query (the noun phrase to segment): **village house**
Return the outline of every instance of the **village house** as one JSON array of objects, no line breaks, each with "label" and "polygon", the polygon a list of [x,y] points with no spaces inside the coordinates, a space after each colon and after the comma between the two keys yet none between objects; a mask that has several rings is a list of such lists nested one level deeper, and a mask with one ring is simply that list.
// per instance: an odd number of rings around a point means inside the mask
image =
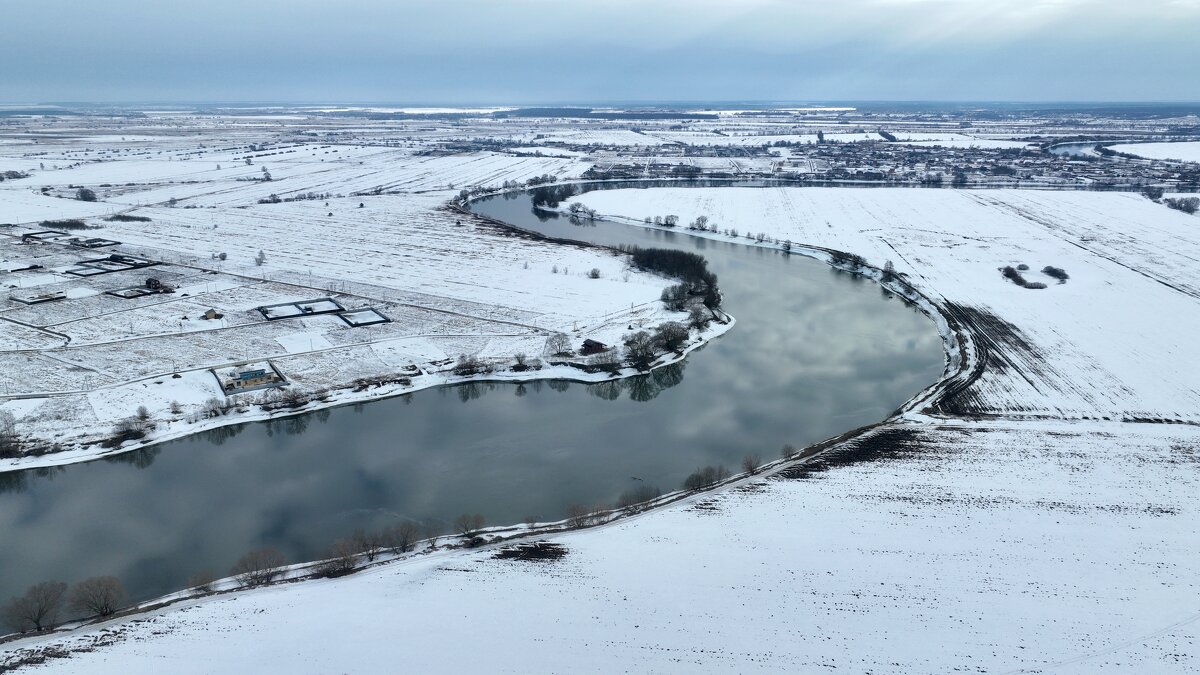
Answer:
[{"label": "village house", "polygon": [[603,343],[590,339],[584,339],[580,353],[585,356],[601,353],[606,351],[610,348]]}]

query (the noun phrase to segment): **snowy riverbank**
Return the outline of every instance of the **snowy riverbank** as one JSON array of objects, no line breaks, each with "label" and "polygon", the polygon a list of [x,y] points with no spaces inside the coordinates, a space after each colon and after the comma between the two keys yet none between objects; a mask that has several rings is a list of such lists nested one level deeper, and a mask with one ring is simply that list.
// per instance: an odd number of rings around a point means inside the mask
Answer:
[{"label": "snowy riverbank", "polygon": [[[1200,431],[1196,418],[1196,364],[1189,340],[1196,332],[1198,272],[1187,260],[1200,246],[1190,219],[1136,196],[1089,193],[970,193],[959,191],[743,191],[735,189],[596,192],[580,199],[599,211],[637,219],[658,213],[708,216],[723,225],[866,256],[874,264],[889,260],[947,313],[952,332],[969,335],[971,375],[931,394],[896,420],[836,443],[809,462],[599,528],[547,537],[564,550],[561,559],[546,562],[496,559],[492,550],[461,551],[373,568],[345,578],[220,596],[148,618],[9,645],[10,660],[44,648],[78,652],[47,664],[48,669],[141,672],[253,666],[316,672],[344,667],[383,672],[399,659],[423,671],[453,671],[476,667],[481,652],[494,668],[555,671],[624,658],[659,673],[707,670],[945,672],[949,670],[1180,673],[1195,670],[1200,634],[1196,516],[1200,515]],[[1006,281],[998,267],[1055,265],[1070,273],[1068,282],[1031,290]],[[306,644],[262,656],[261,644]],[[459,649],[464,630],[473,634],[473,650]],[[219,633],[221,653],[207,648]]]},{"label": "snowy riverbank", "polygon": [[[525,383],[537,381],[562,380],[584,383],[597,383],[622,379],[645,373],[629,367],[622,368],[615,374],[604,372],[588,372],[582,368],[563,364],[542,366],[536,370],[521,371],[501,370],[469,376],[453,375],[450,367],[442,364],[442,369],[427,371],[421,366],[421,374],[410,378],[410,383],[388,382],[359,391],[347,386],[331,389],[323,400],[311,400],[296,408],[269,410],[256,405],[233,409],[223,415],[191,422],[176,420],[150,431],[145,438],[113,448],[94,446],[36,456],[0,459],[0,471],[14,471],[67,465],[134,451],[169,441],[233,425],[281,419],[341,406],[365,403],[418,392],[436,387],[485,382]],[[734,328],[737,319],[724,313],[724,321],[715,321],[696,331],[679,351],[659,355],[651,369],[656,369],[683,361],[692,352]],[[203,370],[198,376],[208,379],[212,375]]]}]

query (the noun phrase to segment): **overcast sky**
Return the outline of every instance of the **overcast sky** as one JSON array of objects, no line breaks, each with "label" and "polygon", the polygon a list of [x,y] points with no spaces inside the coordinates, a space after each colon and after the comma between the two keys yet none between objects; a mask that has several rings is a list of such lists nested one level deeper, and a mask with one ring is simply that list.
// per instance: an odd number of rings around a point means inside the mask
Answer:
[{"label": "overcast sky", "polygon": [[0,101],[276,101],[434,103],[755,100],[927,100],[1049,101],[1200,100],[1200,0],[613,0],[109,0],[0,0]]}]

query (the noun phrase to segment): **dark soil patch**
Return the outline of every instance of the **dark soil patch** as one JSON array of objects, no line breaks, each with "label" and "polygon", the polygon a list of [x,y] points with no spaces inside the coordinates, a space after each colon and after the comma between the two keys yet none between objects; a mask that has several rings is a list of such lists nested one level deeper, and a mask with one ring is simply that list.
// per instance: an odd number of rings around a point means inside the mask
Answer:
[{"label": "dark soil patch", "polygon": [[973,386],[986,369],[1001,373],[1012,372],[1032,383],[1030,378],[1043,379],[1042,358],[1018,327],[984,309],[947,302],[944,307],[946,316],[956,330],[969,333],[979,353],[978,365],[968,374],[949,385],[931,407],[931,412],[959,416],[973,416],[990,410],[991,406],[984,403]]},{"label": "dark soil patch", "polygon": [[551,562],[561,559],[567,554],[568,550],[563,546],[548,542],[540,541],[524,544],[520,544],[499,550],[492,558],[499,560],[510,560],[534,562]]},{"label": "dark soil patch", "polygon": [[827,451],[806,463],[780,471],[775,477],[786,479],[807,479],[815,477],[834,468],[862,463],[913,457],[922,450],[923,445],[919,440],[920,431],[912,428],[888,427],[866,434]]}]

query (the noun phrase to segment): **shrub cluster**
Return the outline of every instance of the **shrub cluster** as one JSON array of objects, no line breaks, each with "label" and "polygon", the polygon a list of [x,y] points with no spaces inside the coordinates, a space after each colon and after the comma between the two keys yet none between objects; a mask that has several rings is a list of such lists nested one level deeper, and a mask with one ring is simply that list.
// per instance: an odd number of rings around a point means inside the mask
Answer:
[{"label": "shrub cluster", "polygon": [[1048,276],[1057,279],[1060,284],[1064,283],[1069,279],[1069,275],[1061,268],[1050,266],[1046,266],[1040,271]]},{"label": "shrub cluster", "polygon": [[684,489],[689,490],[701,490],[712,486],[730,476],[728,469],[721,465],[715,466],[710,465],[695,471],[686,478],[683,484]]},{"label": "shrub cluster", "polygon": [[464,355],[459,357],[453,369],[453,373],[458,376],[468,376],[488,372],[486,364],[476,357],[472,355]]},{"label": "shrub cluster", "polygon": [[1181,211],[1188,214],[1195,214],[1200,208],[1200,198],[1196,197],[1188,197],[1184,198],[1168,198],[1162,201],[1170,208]]},{"label": "shrub cluster", "polygon": [[844,267],[856,271],[867,264],[866,259],[860,255],[852,253],[839,251],[834,251],[831,255],[832,262],[835,266]]},{"label": "shrub cluster", "polygon": [[646,248],[631,246],[621,246],[621,250],[629,254],[633,263],[637,268],[680,279],[687,287],[688,293],[704,295],[704,304],[712,309],[720,305],[720,298],[717,275],[707,270],[707,262],[704,257],[694,253],[672,249]]},{"label": "shrub cluster", "polygon": [[63,219],[61,220],[46,220],[40,222],[40,226],[46,229],[61,230],[78,230],[95,229],[86,224],[83,220],[77,219]]},{"label": "shrub cluster", "polygon": [[1039,282],[1028,282],[1018,270],[1011,266],[1005,266],[1002,270],[1003,276],[1019,286],[1030,289],[1044,289],[1048,287],[1044,284]]}]

